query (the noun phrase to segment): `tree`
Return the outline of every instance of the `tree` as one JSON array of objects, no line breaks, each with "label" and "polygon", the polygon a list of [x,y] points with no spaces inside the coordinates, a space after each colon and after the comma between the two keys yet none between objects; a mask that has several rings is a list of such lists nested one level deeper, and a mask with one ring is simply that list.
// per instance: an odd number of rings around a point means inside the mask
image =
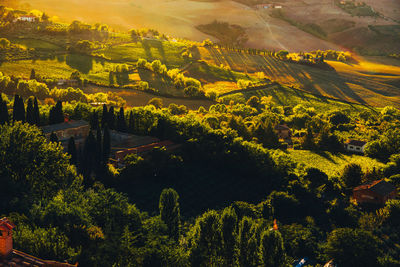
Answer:
[{"label": "tree", "polygon": [[92,114],[91,119],[90,117],[90,121],[91,129],[93,130],[97,130],[101,127],[99,127],[99,121],[98,114],[95,110]]},{"label": "tree", "polygon": [[238,220],[235,212],[233,208],[229,207],[224,210],[221,216],[221,223],[220,221],[221,227],[222,241],[223,255],[226,266],[233,266],[236,261],[236,257],[237,239],[236,241],[237,233],[237,228]]},{"label": "tree", "polygon": [[40,115],[38,102],[36,96],[34,99],[33,112],[33,114],[34,124],[38,126],[40,125]]},{"label": "tree", "polygon": [[53,131],[50,136],[50,142],[56,142],[56,144],[59,140],[58,141],[58,137]]},{"label": "tree", "polygon": [[101,120],[101,124],[102,128],[104,128],[108,122],[108,110],[106,104],[103,104],[102,115]]},{"label": "tree", "polygon": [[13,122],[20,121],[24,122],[25,120],[25,109],[24,105],[23,100],[19,95],[15,95],[14,99],[13,112]]},{"label": "tree", "polygon": [[81,164],[81,168],[83,175],[85,178],[87,183],[91,182],[91,177],[92,173],[95,169],[96,154],[97,150],[96,144],[96,140],[93,134],[92,130],[90,130],[88,136],[85,140],[83,151],[83,158]]},{"label": "tree", "polygon": [[111,106],[108,112],[107,117],[108,117],[107,122],[109,129],[113,130],[114,128],[115,130],[115,117],[114,108],[115,107]]},{"label": "tree", "polygon": [[125,132],[127,130],[124,112],[124,108],[122,107],[121,107],[118,115],[117,122],[117,130],[123,132]]},{"label": "tree", "polygon": [[34,110],[33,103],[31,98],[29,98],[28,101],[26,113],[26,122],[33,125],[34,123],[35,125]]},{"label": "tree", "polygon": [[152,105],[158,109],[159,109],[163,107],[163,103],[161,98],[151,98],[153,99],[149,100],[148,105]]},{"label": "tree", "polygon": [[256,238],[254,235],[255,224],[251,219],[247,217],[243,217],[239,224],[238,244],[239,252],[239,266],[259,266],[258,246]]},{"label": "tree", "polygon": [[30,75],[30,80],[32,80],[36,79],[36,76],[35,71],[32,67]]},{"label": "tree", "polygon": [[365,230],[345,228],[339,228],[332,231],[328,236],[325,248],[325,254],[336,262],[340,266],[363,266],[367,267],[377,266],[377,259],[380,253],[379,244],[379,240],[371,233]]},{"label": "tree", "polygon": [[102,156],[102,160],[104,164],[107,164],[108,162],[111,149],[111,140],[109,130],[107,125],[106,125],[103,130],[103,135]]},{"label": "tree", "polygon": [[301,141],[302,148],[305,149],[313,150],[316,147],[312,130],[310,126],[308,126],[307,129],[307,131],[305,135]]},{"label": "tree", "polygon": [[7,104],[0,96],[0,125],[4,124],[9,122],[9,117]]},{"label": "tree", "polygon": [[76,146],[75,142],[74,137],[70,137],[69,141],[68,142],[68,150],[67,150],[69,155],[71,156],[70,161],[71,164],[77,165],[77,153]]},{"label": "tree", "polygon": [[164,189],[160,195],[159,206],[160,213],[161,219],[167,226],[170,237],[174,238],[175,241],[178,241],[180,234],[180,209],[178,199],[179,201],[179,196],[177,192],[173,189],[169,188],[170,189]]},{"label": "tree", "polygon": [[279,231],[275,230],[265,230],[261,235],[260,248],[262,259],[263,266],[267,267],[274,266],[278,267],[283,265],[285,261],[285,256],[282,237]]},{"label": "tree", "polygon": [[57,101],[56,105],[50,109],[49,118],[49,124],[56,124],[64,122],[64,116],[63,112],[62,103],[61,101]]},{"label": "tree", "polygon": [[129,114],[128,125],[128,132],[130,133],[134,133],[135,131],[135,118],[132,111],[131,110]]},{"label": "tree", "polygon": [[343,170],[341,179],[346,188],[349,189],[353,188],[361,184],[361,180],[363,176],[363,172],[361,166],[357,164],[353,163],[350,163],[345,166]]},{"label": "tree", "polygon": [[102,137],[102,132],[100,128],[98,126],[96,136],[96,163],[97,167],[101,167],[100,166],[102,162],[103,157],[102,150],[102,142],[103,144]]},{"label": "tree", "polygon": [[390,226],[395,227],[399,227],[400,223],[400,200],[391,199],[393,200],[388,200],[385,206],[382,210],[382,212],[384,219],[384,223]]},{"label": "tree", "polygon": [[115,84],[114,76],[114,72],[110,71],[109,74],[109,85],[112,86]]},{"label": "tree", "polygon": [[258,139],[260,143],[262,143],[264,147],[269,148],[275,148],[279,146],[279,138],[273,128],[272,124],[270,122],[266,125],[262,123],[259,123],[254,132],[254,136]]}]

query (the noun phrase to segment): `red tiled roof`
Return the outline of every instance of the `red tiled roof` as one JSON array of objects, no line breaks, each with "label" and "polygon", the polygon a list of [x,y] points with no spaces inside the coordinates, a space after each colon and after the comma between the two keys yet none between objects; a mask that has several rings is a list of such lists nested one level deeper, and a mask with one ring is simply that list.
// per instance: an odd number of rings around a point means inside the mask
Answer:
[{"label": "red tiled roof", "polygon": [[11,230],[16,227],[15,226],[12,222],[8,220],[9,219],[5,217],[1,219],[0,220],[0,227],[4,227],[8,229],[9,230]]},{"label": "red tiled roof", "polygon": [[290,128],[288,126],[284,125],[276,125],[275,128],[275,130],[290,130]]},{"label": "red tiled roof", "polygon": [[371,190],[371,191],[383,196],[387,195],[396,190],[396,188],[391,184],[387,182],[383,179],[379,180],[377,180],[367,184],[364,184],[354,188],[353,191],[367,190]]}]

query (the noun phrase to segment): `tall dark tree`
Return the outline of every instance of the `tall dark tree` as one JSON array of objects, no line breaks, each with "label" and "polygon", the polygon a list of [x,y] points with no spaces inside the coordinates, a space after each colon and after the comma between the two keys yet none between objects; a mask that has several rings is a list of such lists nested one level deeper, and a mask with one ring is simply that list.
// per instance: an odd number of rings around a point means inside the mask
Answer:
[{"label": "tall dark tree", "polygon": [[92,130],[98,130],[100,128],[99,125],[99,121],[98,114],[95,110],[92,114],[92,115],[90,119],[90,125]]},{"label": "tall dark tree", "polygon": [[9,116],[8,111],[7,104],[1,97],[0,100],[0,125],[3,124],[8,123],[9,121]]},{"label": "tall dark tree", "polygon": [[25,109],[24,105],[23,100],[19,95],[15,95],[14,99],[13,112],[13,121],[20,121],[24,122],[25,120]]},{"label": "tall dark tree", "polygon": [[361,166],[355,163],[350,163],[345,166],[343,170],[342,177],[342,181],[346,188],[350,189],[357,186],[361,184],[361,180],[363,176],[363,172]]},{"label": "tall dark tree", "polygon": [[134,133],[135,131],[135,118],[132,111],[131,110],[129,114],[128,127],[128,132],[130,133]]},{"label": "tall dark tree", "polygon": [[40,125],[40,115],[38,102],[36,96],[34,99],[33,111],[34,123],[34,124],[38,126]]},{"label": "tall dark tree", "polygon": [[112,86],[115,84],[114,76],[114,72],[110,71],[109,74],[109,85]]},{"label": "tall dark tree", "polygon": [[29,98],[28,101],[26,112],[26,122],[32,125],[35,124],[34,113],[34,111],[33,102],[31,98]]},{"label": "tall dark tree", "polygon": [[167,225],[168,229],[169,235],[177,241],[178,241],[180,234],[180,209],[178,199],[179,201],[179,196],[177,192],[173,189],[169,188],[163,190],[160,196],[159,205],[161,220]]},{"label": "tall dark tree", "polygon": [[103,140],[102,151],[102,155],[103,159],[102,160],[104,164],[107,164],[108,162],[111,150],[111,142],[110,133],[107,125],[106,125],[103,131]]},{"label": "tall dark tree", "polygon": [[36,78],[35,70],[33,69],[31,69],[30,77],[30,81],[31,80],[37,79]]},{"label": "tall dark tree", "polygon": [[68,153],[71,157],[70,159],[70,163],[76,165],[77,163],[77,153],[76,146],[75,142],[74,137],[70,137],[69,141],[68,142]]},{"label": "tall dark tree", "polygon": [[114,108],[112,105],[109,110],[107,116],[108,114],[107,118],[108,117],[107,121],[109,129],[113,130],[114,128],[115,130],[115,115]]},{"label": "tall dark tree", "polygon": [[94,136],[92,131],[90,129],[88,136],[85,140],[83,151],[82,169],[82,173],[85,178],[87,184],[88,184],[92,182],[91,177],[92,174],[95,169],[95,161],[97,149],[96,148],[96,140]]},{"label": "tall dark tree", "polygon": [[62,103],[61,101],[58,101],[55,106],[50,109],[49,120],[49,124],[56,124],[64,122],[64,116],[63,112]]},{"label": "tall dark tree", "polygon": [[233,208],[229,207],[224,210],[221,216],[221,222],[222,246],[223,256],[226,266],[233,266],[235,262],[236,257],[237,239],[236,241],[237,233],[237,229],[238,221],[237,216]]},{"label": "tall dark tree", "polygon": [[97,128],[96,139],[96,164],[99,165],[101,164],[102,160],[102,133],[100,127]]},{"label": "tall dark tree", "polygon": [[102,112],[101,123],[102,128],[104,128],[108,122],[108,110],[106,104],[103,104],[103,108]]},{"label": "tall dark tree", "polygon": [[260,249],[262,258],[263,266],[267,267],[272,266],[283,266],[285,260],[285,256],[282,236],[279,231],[273,230],[265,230],[261,235]]},{"label": "tall dark tree", "polygon": [[126,124],[124,112],[124,108],[122,107],[121,107],[118,115],[117,122],[117,130],[123,132],[127,131],[126,130]]},{"label": "tall dark tree", "polygon": [[59,140],[58,141],[58,137],[53,131],[50,136],[50,142],[58,142]]}]

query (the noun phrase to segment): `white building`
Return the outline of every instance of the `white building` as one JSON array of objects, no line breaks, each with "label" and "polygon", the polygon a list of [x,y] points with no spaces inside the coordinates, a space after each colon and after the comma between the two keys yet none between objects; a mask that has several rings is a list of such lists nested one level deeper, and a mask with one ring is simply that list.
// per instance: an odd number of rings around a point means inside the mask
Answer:
[{"label": "white building", "polygon": [[363,141],[355,140],[349,140],[349,141],[345,143],[345,149],[350,152],[361,153],[363,154],[365,150],[365,147],[367,143]]},{"label": "white building", "polygon": [[36,22],[38,18],[35,16],[29,15],[26,15],[22,16],[18,18],[17,17],[17,21],[32,22]]}]

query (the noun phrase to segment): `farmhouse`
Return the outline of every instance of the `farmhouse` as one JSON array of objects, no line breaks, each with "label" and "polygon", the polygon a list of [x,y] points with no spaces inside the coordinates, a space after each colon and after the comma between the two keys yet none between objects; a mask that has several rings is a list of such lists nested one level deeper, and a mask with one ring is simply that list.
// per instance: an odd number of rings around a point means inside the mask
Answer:
[{"label": "farmhouse", "polygon": [[355,140],[350,140],[345,143],[345,148],[348,152],[363,153],[364,153],[365,147],[367,143],[363,141]]},{"label": "farmhouse", "polygon": [[277,134],[280,140],[281,139],[286,140],[290,140],[292,136],[292,133],[290,128],[286,125],[276,125],[274,129]]},{"label": "farmhouse", "polygon": [[38,19],[38,17],[31,15],[26,15],[18,17],[15,21],[14,19],[14,22],[18,21],[29,22],[33,23],[31,22],[36,22]]},{"label": "farmhouse", "polygon": [[2,218],[0,221],[0,266],[13,266],[17,267],[28,266],[56,267],[70,267],[77,266],[77,264],[73,265],[54,261],[43,260],[27,254],[23,252],[13,249],[13,234],[12,230],[16,227],[11,221],[6,218]]},{"label": "farmhouse", "polygon": [[269,4],[259,4],[255,5],[255,8],[258,9],[266,9],[270,8],[271,5]]},{"label": "farmhouse", "polygon": [[364,203],[385,204],[387,200],[397,198],[397,191],[395,187],[391,184],[387,182],[383,179],[380,180],[374,181],[370,183],[361,185],[353,189],[353,198],[359,203]]},{"label": "farmhouse", "polygon": [[77,87],[79,85],[78,80],[74,79],[69,80],[63,79],[59,79],[57,82],[57,86],[62,86]]},{"label": "farmhouse", "polygon": [[84,138],[88,137],[90,126],[88,122],[81,120],[76,121],[74,120],[68,120],[58,124],[50,125],[42,127],[42,130],[47,139],[51,139],[50,138],[51,133],[55,133],[58,139],[65,148],[69,140],[73,136],[76,144],[79,145],[84,142]]}]

